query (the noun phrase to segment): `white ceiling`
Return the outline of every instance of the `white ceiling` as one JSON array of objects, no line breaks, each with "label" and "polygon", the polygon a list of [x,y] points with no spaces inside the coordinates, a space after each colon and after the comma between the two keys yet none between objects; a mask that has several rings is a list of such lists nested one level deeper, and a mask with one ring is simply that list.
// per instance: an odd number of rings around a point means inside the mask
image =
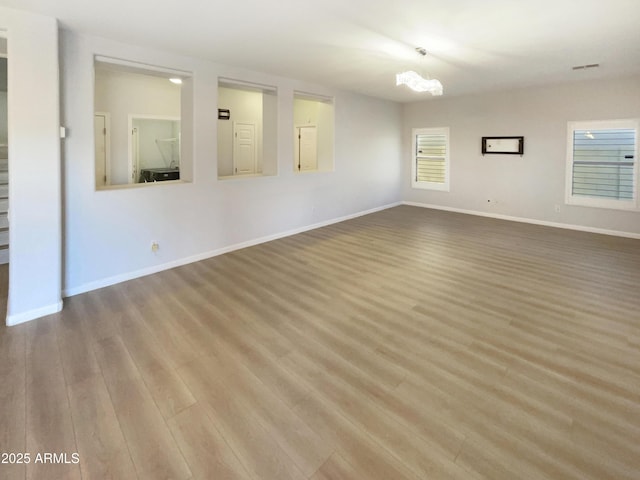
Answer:
[{"label": "white ceiling", "polygon": [[[640,73],[640,0],[324,0],[320,3],[297,0],[238,0],[234,1],[192,0],[161,2],[154,0],[0,0],[0,5],[42,13],[59,18],[62,27],[138,45],[153,47],[273,74],[295,78],[402,102],[430,98],[429,94],[417,94],[395,85],[395,72],[412,68],[443,82],[445,96],[533,85],[540,85],[584,79],[607,78]],[[600,63],[599,69],[572,71],[573,65]],[[414,50],[417,45],[426,48],[430,55],[421,60]]]}]

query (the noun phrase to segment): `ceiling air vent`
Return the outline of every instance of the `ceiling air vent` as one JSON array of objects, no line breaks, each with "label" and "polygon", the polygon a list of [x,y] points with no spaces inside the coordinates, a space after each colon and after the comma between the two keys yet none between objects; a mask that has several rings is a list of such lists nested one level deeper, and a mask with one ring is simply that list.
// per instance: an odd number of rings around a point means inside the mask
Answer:
[{"label": "ceiling air vent", "polygon": [[600,65],[597,63],[593,63],[595,64],[590,64],[574,66],[573,65],[572,70],[583,70],[587,69],[598,68]]}]

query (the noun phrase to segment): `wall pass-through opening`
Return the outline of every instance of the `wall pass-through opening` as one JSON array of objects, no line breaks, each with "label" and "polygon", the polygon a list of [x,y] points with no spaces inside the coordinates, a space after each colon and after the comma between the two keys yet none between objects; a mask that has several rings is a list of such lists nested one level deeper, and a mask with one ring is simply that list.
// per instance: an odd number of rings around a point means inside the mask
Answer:
[{"label": "wall pass-through opening", "polygon": [[334,167],[334,104],[331,98],[299,92],[294,94],[294,103],[293,107],[294,119],[294,171],[301,173],[310,172],[322,172],[333,171]]},{"label": "wall pass-through opening", "polygon": [[191,145],[193,108],[192,95],[192,79],[189,73],[162,67],[156,67],[103,57],[95,57],[94,131],[95,158],[94,167],[95,186],[98,190],[116,186],[154,183],[171,180],[192,181]]},{"label": "wall pass-through opening", "polygon": [[225,179],[252,176],[268,176],[277,174],[277,91],[275,87],[247,83],[234,80],[220,79],[218,86],[218,106],[217,141],[218,178]]}]

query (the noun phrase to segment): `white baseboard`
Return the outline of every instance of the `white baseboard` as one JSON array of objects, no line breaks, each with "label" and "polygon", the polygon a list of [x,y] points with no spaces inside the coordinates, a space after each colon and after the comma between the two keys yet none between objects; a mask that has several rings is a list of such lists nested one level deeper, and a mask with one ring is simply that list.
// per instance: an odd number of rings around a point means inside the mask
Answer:
[{"label": "white baseboard", "polygon": [[68,297],[94,290],[177,267],[213,257],[237,250],[301,233],[366,215],[398,206],[402,204],[401,201],[390,204],[321,222],[267,236],[262,237],[210,251],[158,265],[102,279],[64,290],[63,297]]},{"label": "white baseboard", "polygon": [[6,326],[12,326],[27,322],[38,318],[53,314],[61,311],[63,306],[63,301],[61,300],[54,304],[28,311],[16,314],[8,314],[6,318]]},{"label": "white baseboard", "polygon": [[401,204],[406,205],[439,210],[485,217],[518,222],[565,229],[574,230],[607,235],[636,239],[640,239],[640,234],[638,233],[604,229],[579,225],[560,223],[527,218],[477,211],[437,205],[414,202],[408,202],[406,201]]}]

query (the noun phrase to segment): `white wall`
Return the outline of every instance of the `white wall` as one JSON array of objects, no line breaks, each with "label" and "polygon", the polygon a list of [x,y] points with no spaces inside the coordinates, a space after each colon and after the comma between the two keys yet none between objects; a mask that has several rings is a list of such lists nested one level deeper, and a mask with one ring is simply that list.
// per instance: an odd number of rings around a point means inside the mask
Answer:
[{"label": "white wall", "polygon": [[[640,77],[612,81],[584,82],[541,88],[531,88],[505,92],[436,99],[404,105],[404,172],[402,184],[403,200],[440,206],[621,232],[640,233],[640,213],[564,205],[567,121],[630,118],[640,118]],[[411,127],[444,127],[450,127],[451,171],[451,192],[441,192],[412,189],[410,185],[411,139]],[[481,155],[481,136],[525,136],[524,156],[498,155]],[[560,212],[555,211],[555,205],[560,205]]]},{"label": "white wall", "polygon": [[10,278],[7,323],[14,324],[57,311],[61,308],[61,188],[59,122],[58,31],[56,19],[0,7],[0,29],[7,31],[8,51],[9,180],[11,192],[10,227]]},{"label": "white wall", "polygon": [[[402,133],[401,105],[349,93],[333,91],[289,79],[265,75],[62,31],[62,71],[63,117],[71,132],[65,143],[65,292],[73,294],[188,260],[203,257],[221,249],[394,203],[400,200]],[[151,185],[101,191],[94,189],[92,132],[93,96],[92,57],[97,54],[193,72],[194,109],[193,182]],[[276,127],[278,154],[278,175],[218,181],[217,138],[218,77],[241,79],[254,83],[276,86],[278,114]],[[335,97],[335,172],[300,176],[293,173],[293,92],[297,90]],[[151,241],[159,241],[160,249],[155,255],[150,250]]]},{"label": "white wall", "polygon": [[181,110],[180,99],[180,86],[173,84],[165,78],[101,68],[97,68],[95,74],[95,111],[110,113],[111,121],[111,130],[110,134],[111,144],[111,183],[115,185],[128,183],[128,167],[129,115],[152,115],[179,118]]}]

